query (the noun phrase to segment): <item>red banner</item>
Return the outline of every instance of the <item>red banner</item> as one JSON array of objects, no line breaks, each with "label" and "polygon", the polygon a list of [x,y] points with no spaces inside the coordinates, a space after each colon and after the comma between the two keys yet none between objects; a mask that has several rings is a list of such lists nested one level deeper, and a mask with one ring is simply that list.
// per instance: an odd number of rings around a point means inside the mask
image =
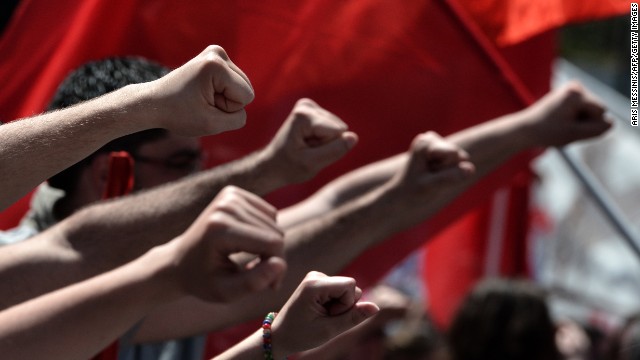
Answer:
[{"label": "red banner", "polygon": [[[531,1],[418,1],[414,2],[317,0],[255,1],[86,0],[23,0],[0,42],[0,120],[5,121],[42,112],[60,82],[68,72],[86,61],[117,55],[141,55],[170,66],[179,66],[210,44],[220,44],[251,79],[257,98],[249,107],[247,127],[203,141],[214,165],[235,159],[267,143],[299,97],[310,97],[345,120],[361,139],[352,153],[310,182],[278,191],[268,199],[282,207],[304,198],[331,179],[351,169],[407,149],[414,135],[430,129],[444,135],[524,107],[522,92],[536,98],[547,92],[555,46],[553,33],[544,31],[567,22],[620,13],[622,6],[592,6],[588,14],[579,8],[588,2],[571,1],[574,6],[559,18],[546,19]],[[448,230],[441,232],[429,253],[429,278],[448,284],[430,286],[431,310],[437,318],[445,322],[455,301],[484,271],[478,265],[484,257],[484,244],[488,237],[487,222],[494,210],[494,189],[503,188],[510,194],[525,193],[530,179],[527,167],[531,154],[526,154],[498,170],[424,226],[398,236],[361,256],[345,273],[355,276],[360,284],[372,284],[409,253],[454,222],[461,214],[468,214]],[[518,259],[519,264],[501,266],[499,271],[522,272],[523,235],[526,231],[526,221],[519,221],[503,232],[505,244],[512,246],[499,259]],[[509,219],[526,219],[526,195],[508,197]],[[0,215],[1,226],[11,226],[9,218],[24,209],[13,208]],[[508,45],[494,48],[493,58],[483,46],[482,41]],[[548,0],[539,4],[564,4],[570,1]],[[475,256],[475,265],[464,261],[463,256]],[[521,29],[515,26],[519,20],[527,26]],[[496,56],[508,66],[496,64]],[[456,255],[460,261],[445,260]],[[514,18],[513,13],[528,15]]]}]

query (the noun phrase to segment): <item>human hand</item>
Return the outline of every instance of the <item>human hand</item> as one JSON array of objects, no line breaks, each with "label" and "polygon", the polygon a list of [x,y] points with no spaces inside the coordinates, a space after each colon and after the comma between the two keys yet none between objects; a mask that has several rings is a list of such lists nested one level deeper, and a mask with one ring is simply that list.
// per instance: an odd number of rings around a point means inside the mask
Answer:
[{"label": "human hand", "polygon": [[265,150],[271,162],[271,168],[280,175],[285,177],[284,183],[300,182],[310,179],[325,167],[338,160],[350,150],[356,143],[358,139],[355,133],[348,131],[348,127],[342,120],[309,99],[299,99],[290,114]]},{"label": "human hand", "polygon": [[531,106],[522,112],[530,124],[530,134],[536,146],[561,146],[572,142],[597,136],[603,133],[612,126],[611,119],[605,115],[606,108],[591,94],[584,89],[579,83],[573,82],[549,93]]},{"label": "human hand", "polygon": [[[236,187],[228,186],[222,190],[186,232],[170,243],[176,250],[174,264],[177,283],[181,285],[182,293],[213,302],[226,302],[250,293],[262,290],[268,287],[277,287],[282,279],[286,266],[283,256],[284,246],[283,233],[276,224],[276,209],[255,195]],[[253,255],[257,258],[245,266],[239,266],[230,259],[230,255],[240,252],[245,252]]]},{"label": "human hand", "polygon": [[357,286],[354,279],[346,277],[329,277],[321,272],[309,272],[289,299],[273,322],[272,327],[272,341],[274,358],[280,358],[319,346],[341,333],[352,328],[377,313],[379,309],[374,303],[366,302],[358,302],[362,292]]},{"label": "human hand", "polygon": [[445,186],[458,183],[472,175],[476,169],[469,159],[468,154],[453,143],[446,140],[434,132],[430,131],[419,135],[414,138],[409,151],[408,158],[404,166],[395,176],[390,179],[390,184],[403,193],[412,201],[422,202],[425,196],[432,196],[436,194]]},{"label": "human hand", "polygon": [[230,59],[222,47],[211,45],[198,55],[185,64],[158,80],[144,84],[151,88],[152,97],[159,102],[154,108],[146,110],[151,111],[159,123],[157,127],[165,128],[177,134],[187,136],[200,136],[214,134],[243,127],[246,120],[246,115],[244,107],[252,101],[254,97],[253,89],[248,78]]}]

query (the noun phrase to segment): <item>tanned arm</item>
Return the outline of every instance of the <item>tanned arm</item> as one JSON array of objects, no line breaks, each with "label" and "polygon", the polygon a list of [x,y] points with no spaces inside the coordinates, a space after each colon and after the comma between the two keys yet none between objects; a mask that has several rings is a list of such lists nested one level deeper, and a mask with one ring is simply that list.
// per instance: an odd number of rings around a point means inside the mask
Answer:
[{"label": "tanned arm", "polygon": [[264,194],[287,184],[307,179],[348,152],[358,139],[342,121],[310,100],[304,99],[298,102],[270,144],[260,151],[233,162],[151,190],[85,208],[48,230],[29,240],[2,248],[0,256],[0,309],[112,269],[136,258],[155,246],[166,242],[184,231],[225,185],[232,184],[258,194]]},{"label": "tanned arm", "polygon": [[[282,288],[257,297],[244,299],[233,304],[219,306],[186,299],[161,307],[147,317],[136,338],[142,342],[174,338],[217,329],[257,317],[282,305],[290,293],[310,269],[335,275],[364,251],[386,239],[397,232],[418,224],[436,213],[481,177],[520,151],[534,147],[555,146],[599,135],[610,127],[610,122],[604,115],[604,108],[575,84],[552,93],[525,110],[464,130],[448,137],[446,142],[434,133],[418,135],[409,152],[383,161],[378,169],[377,163],[344,176],[353,179],[353,187],[347,186],[350,182],[342,178],[328,185],[342,184],[346,186],[336,188],[337,196],[329,195],[330,201],[316,207],[312,205],[304,216],[291,214],[299,220],[286,221],[285,251],[288,269]],[[283,211],[278,216],[279,225],[283,226]],[[382,183],[366,193],[366,189],[377,183]],[[369,177],[359,178],[364,174],[374,174]],[[344,200],[333,204],[336,199]]]}]

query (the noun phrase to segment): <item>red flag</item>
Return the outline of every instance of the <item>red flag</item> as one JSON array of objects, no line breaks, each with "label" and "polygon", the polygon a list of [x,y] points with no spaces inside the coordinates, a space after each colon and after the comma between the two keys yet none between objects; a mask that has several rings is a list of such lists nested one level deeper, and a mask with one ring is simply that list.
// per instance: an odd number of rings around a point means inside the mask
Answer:
[{"label": "red flag", "polygon": [[[281,206],[297,201],[310,194],[327,181],[355,167],[407,149],[412,138],[418,133],[432,129],[444,135],[520,108],[524,105],[520,91],[539,97],[549,89],[550,63],[554,56],[554,35],[548,32],[517,45],[494,49],[509,68],[497,66],[495,57],[488,56],[472,27],[489,28],[475,22],[478,11],[460,12],[462,2],[423,1],[398,4],[394,2],[321,0],[265,2],[261,1],[193,1],[189,2],[126,0],[24,0],[0,42],[0,76],[3,80],[0,97],[0,120],[9,120],[41,111],[66,73],[87,61],[114,55],[141,55],[171,66],[178,66],[210,44],[221,44],[236,63],[248,74],[256,91],[256,100],[248,108],[249,119],[245,129],[217,136],[204,142],[213,158],[211,165],[231,160],[267,143],[298,98],[310,97],[345,120],[362,140],[350,155],[322,173],[314,181],[276,192],[269,200]],[[360,284],[371,284],[381,277],[390,267],[468,210],[478,211],[471,218],[480,218],[490,210],[493,191],[501,186],[511,190],[509,180],[516,174],[523,174],[525,187],[528,182],[527,164],[532,154],[526,154],[501,168],[424,226],[405,233],[366,253],[344,272],[355,276]],[[486,236],[482,229],[468,226],[464,232],[472,238]],[[439,274],[456,273],[457,267],[439,268]],[[463,4],[472,11],[478,3],[467,0]],[[525,206],[514,204],[520,215]],[[438,242],[457,244],[453,238]],[[429,257],[438,253],[438,249],[429,252]],[[444,300],[452,294],[442,293]]]},{"label": "red flag", "polygon": [[526,0],[460,0],[459,3],[463,4],[476,23],[492,41],[501,46],[513,45],[529,39],[544,32],[567,24],[603,18],[618,15],[622,15],[630,12],[630,2],[623,0],[538,0],[534,1]]}]

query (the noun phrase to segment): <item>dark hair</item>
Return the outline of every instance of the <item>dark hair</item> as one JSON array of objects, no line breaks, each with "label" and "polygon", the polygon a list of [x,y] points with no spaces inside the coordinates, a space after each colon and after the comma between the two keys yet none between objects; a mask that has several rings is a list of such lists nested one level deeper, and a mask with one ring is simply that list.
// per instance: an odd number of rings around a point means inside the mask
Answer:
[{"label": "dark hair", "polygon": [[608,340],[606,352],[606,358],[613,360],[621,360],[626,359],[635,360],[640,359],[640,313],[637,313],[626,319],[626,320],[621,328],[614,332]]},{"label": "dark hair", "polygon": [[533,283],[521,280],[492,279],[479,283],[466,298],[458,311],[449,333],[450,352],[454,360],[496,359],[507,360],[559,359],[559,353],[555,344],[555,327],[551,319],[545,300],[544,292]]},{"label": "dark hair", "polygon": [[[151,61],[138,57],[116,57],[87,63],[69,74],[58,88],[47,110],[55,110],[65,108],[90,99],[101,96],[127,85],[151,81],[158,79],[168,73],[169,69]],[[61,189],[68,193],[75,191],[79,175],[82,169],[90,163],[94,156],[100,153],[115,151],[127,151],[134,156],[139,146],[146,142],[152,141],[166,136],[166,131],[162,129],[152,129],[118,138],[105,145],[86,158],[50,178],[48,182],[51,186]]]}]

